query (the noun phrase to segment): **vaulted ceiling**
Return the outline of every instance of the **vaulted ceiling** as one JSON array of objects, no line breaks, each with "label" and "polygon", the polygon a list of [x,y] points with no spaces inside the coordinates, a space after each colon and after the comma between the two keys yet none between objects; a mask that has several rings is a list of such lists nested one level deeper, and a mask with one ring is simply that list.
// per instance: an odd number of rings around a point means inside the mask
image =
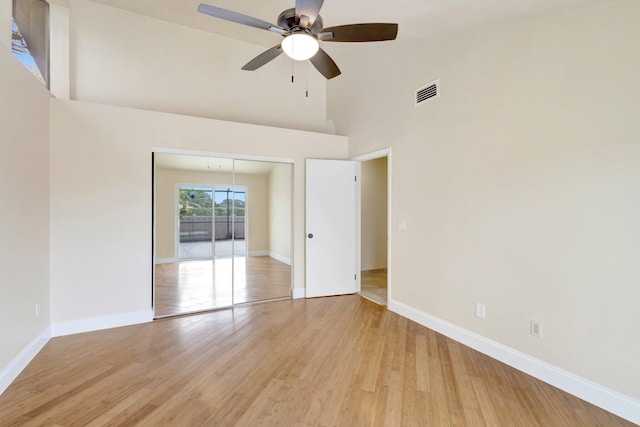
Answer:
[{"label": "vaulted ceiling", "polygon": [[[347,0],[326,0],[320,12],[326,26],[332,26],[365,22],[394,22],[399,24],[398,39],[429,39],[445,37],[452,34],[475,30],[485,27],[558,13],[607,2],[607,0]],[[246,14],[275,24],[279,13],[294,6],[296,0],[91,0],[99,3],[237,39],[270,47],[279,42],[281,38],[277,34],[223,21],[197,13],[198,4],[204,3]]]}]

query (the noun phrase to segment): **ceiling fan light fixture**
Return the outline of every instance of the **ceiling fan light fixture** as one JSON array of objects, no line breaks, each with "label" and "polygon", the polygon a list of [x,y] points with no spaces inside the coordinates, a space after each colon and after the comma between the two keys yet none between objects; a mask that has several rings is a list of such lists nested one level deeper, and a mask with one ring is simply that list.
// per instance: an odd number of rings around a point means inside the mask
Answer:
[{"label": "ceiling fan light fixture", "polygon": [[319,48],[319,44],[317,40],[310,35],[303,32],[290,34],[282,41],[281,46],[284,52],[290,57],[295,60],[300,60],[300,61],[309,59],[315,55]]}]

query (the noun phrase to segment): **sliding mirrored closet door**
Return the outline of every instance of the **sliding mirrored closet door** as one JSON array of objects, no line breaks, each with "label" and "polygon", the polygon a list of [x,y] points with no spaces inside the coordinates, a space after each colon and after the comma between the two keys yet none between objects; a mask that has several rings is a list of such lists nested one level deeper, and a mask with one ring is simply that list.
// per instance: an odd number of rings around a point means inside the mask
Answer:
[{"label": "sliding mirrored closet door", "polygon": [[236,188],[246,188],[246,193],[235,192],[236,219],[245,221],[248,225],[245,243],[242,249],[234,251],[234,303],[237,304],[289,297],[291,288],[291,215],[292,165],[281,163],[235,160],[234,169]]},{"label": "sliding mirrored closet door", "polygon": [[238,304],[289,297],[291,287],[291,178],[292,168],[291,164],[172,154],[156,153],[154,157],[155,224],[154,301],[155,317],[162,317],[204,311],[232,306]]}]

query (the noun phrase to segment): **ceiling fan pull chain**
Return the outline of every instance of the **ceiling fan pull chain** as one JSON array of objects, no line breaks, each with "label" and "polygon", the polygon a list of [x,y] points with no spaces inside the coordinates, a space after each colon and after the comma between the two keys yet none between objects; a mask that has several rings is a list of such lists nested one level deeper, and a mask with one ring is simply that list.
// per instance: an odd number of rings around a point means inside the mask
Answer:
[{"label": "ceiling fan pull chain", "polygon": [[307,61],[306,66],[306,98],[310,97],[309,96],[309,64]]},{"label": "ceiling fan pull chain", "polygon": [[294,61],[292,58],[291,63],[291,83],[294,83]]}]

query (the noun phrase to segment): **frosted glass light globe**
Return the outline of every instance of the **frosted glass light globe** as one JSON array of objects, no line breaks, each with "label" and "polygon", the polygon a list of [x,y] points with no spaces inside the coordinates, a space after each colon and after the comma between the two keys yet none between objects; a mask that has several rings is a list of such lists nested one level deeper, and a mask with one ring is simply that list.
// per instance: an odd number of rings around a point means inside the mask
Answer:
[{"label": "frosted glass light globe", "polygon": [[305,33],[295,33],[288,36],[282,41],[281,46],[285,53],[294,60],[306,60],[314,56],[317,52],[319,48],[319,43],[315,38]]}]

